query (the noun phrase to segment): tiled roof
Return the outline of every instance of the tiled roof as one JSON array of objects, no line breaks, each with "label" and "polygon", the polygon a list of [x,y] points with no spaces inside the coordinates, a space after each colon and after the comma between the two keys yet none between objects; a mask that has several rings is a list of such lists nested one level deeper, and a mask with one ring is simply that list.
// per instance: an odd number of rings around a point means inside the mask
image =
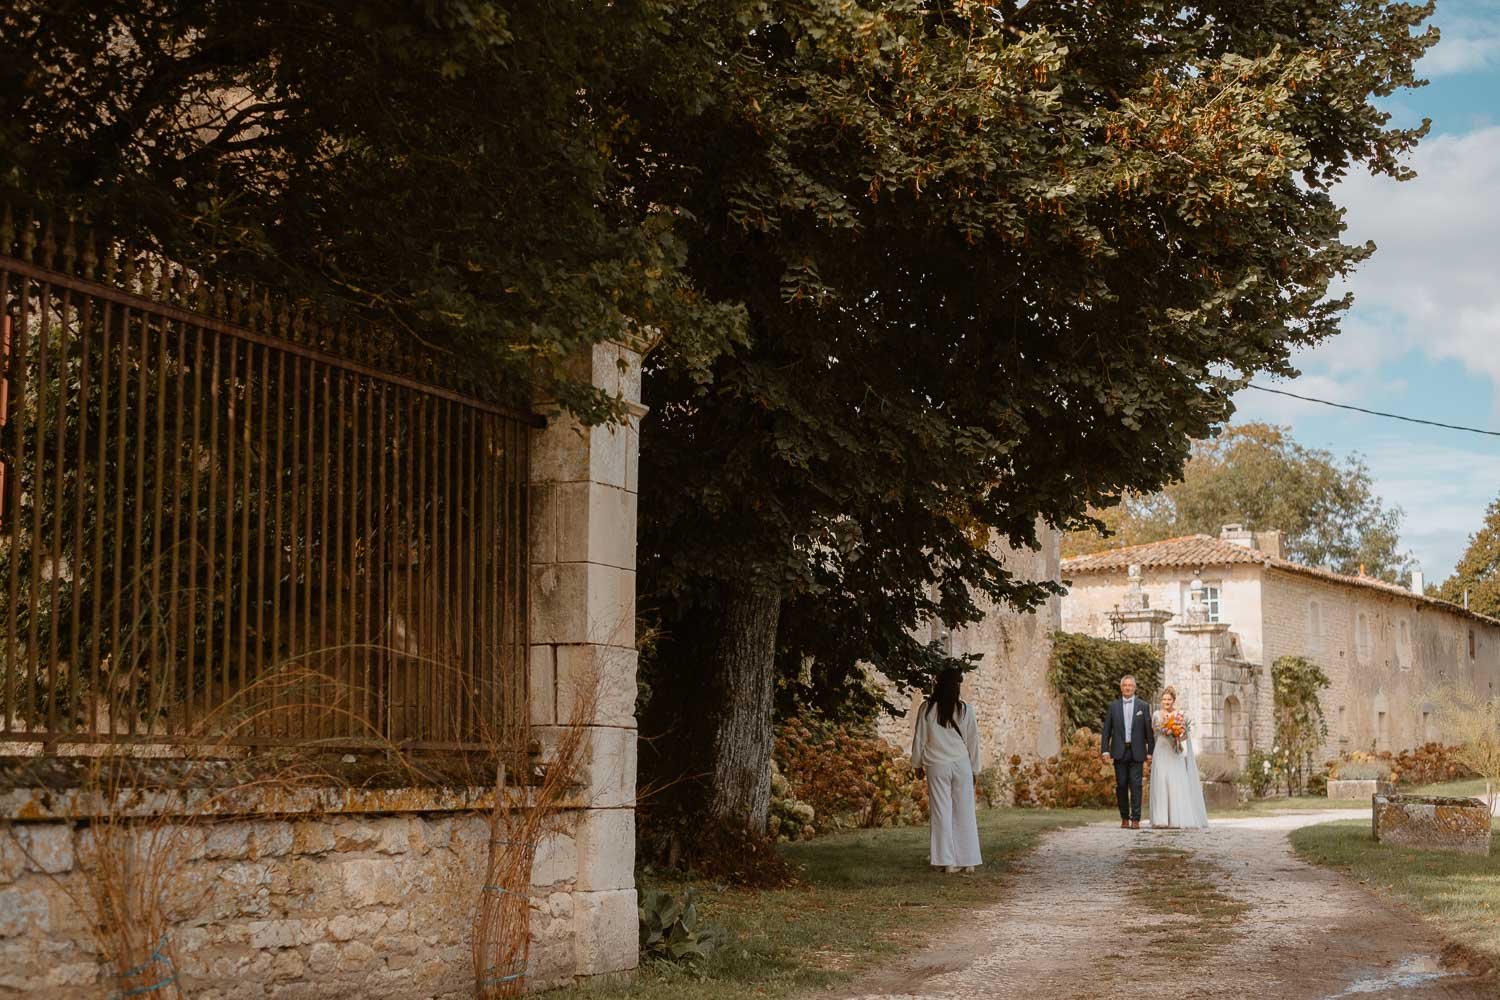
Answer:
[{"label": "tiled roof", "polygon": [[1500,625],[1500,621],[1477,613],[1450,602],[1415,593],[1404,587],[1367,576],[1351,576],[1304,565],[1230,542],[1199,534],[1106,551],[1063,560],[1061,566],[1063,578],[1092,573],[1123,572],[1131,565],[1138,565],[1145,569],[1160,567],[1202,567],[1238,564],[1258,564],[1274,570],[1322,579],[1332,583],[1378,590],[1493,625]]},{"label": "tiled roof", "polygon": [[1139,565],[1145,568],[1176,566],[1200,566],[1266,562],[1268,557],[1260,551],[1199,534],[1095,553],[1064,560],[1061,565],[1065,572],[1083,573],[1125,570],[1131,565]]}]

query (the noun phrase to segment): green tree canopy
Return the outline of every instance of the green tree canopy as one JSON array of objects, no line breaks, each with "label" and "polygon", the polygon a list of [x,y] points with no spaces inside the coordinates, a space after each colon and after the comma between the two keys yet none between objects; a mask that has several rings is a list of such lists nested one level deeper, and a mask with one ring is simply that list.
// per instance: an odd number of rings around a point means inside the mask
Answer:
[{"label": "green tree canopy", "polygon": [[1222,525],[1237,522],[1254,531],[1282,530],[1284,556],[1310,566],[1329,566],[1341,573],[1363,572],[1394,582],[1409,573],[1413,559],[1400,548],[1399,532],[1403,511],[1385,505],[1376,494],[1368,468],[1358,454],[1340,458],[1327,451],[1305,447],[1294,440],[1289,428],[1261,423],[1248,423],[1226,427],[1219,435],[1195,442],[1181,478],[1154,494],[1128,494],[1120,505],[1098,512],[1110,535],[1087,529],[1073,533],[1065,542],[1065,555],[1075,555],[1191,534],[1217,536]]},{"label": "green tree canopy", "polygon": [[579,349],[632,328],[671,340],[675,354],[691,364],[737,334],[744,316],[737,304],[716,304],[695,293],[686,274],[676,214],[630,197],[632,164],[615,155],[631,131],[631,117],[610,102],[613,92],[630,92],[642,68],[667,63],[688,77],[697,57],[684,38],[657,32],[670,3],[550,2],[519,4],[389,0],[310,4],[281,0],[113,0],[95,2],[19,0],[0,9],[0,196],[87,218],[191,266],[252,278],[379,317],[481,366],[520,402],[547,393],[596,420],[615,408],[576,379],[567,362]]},{"label": "green tree canopy", "polygon": [[862,660],[918,684],[944,656],[924,639],[933,616],[955,625],[976,616],[975,592],[1025,608],[1046,597],[1047,586],[1014,577],[987,544],[993,533],[1016,547],[1034,544],[1039,523],[1070,527],[1124,491],[1151,492],[1180,473],[1189,447],[1230,415],[1230,396],[1253,371],[1289,372],[1290,351],[1333,334],[1345,303],[1326,292],[1372,248],[1345,245],[1329,187],[1354,166],[1403,177],[1398,158],[1424,131],[1392,129],[1371,99],[1414,81],[1410,67],[1435,37],[1418,29],[1431,7],[1380,2],[1253,6],[1234,3],[735,3],[700,36],[723,71],[695,116],[642,121],[640,155],[660,164],[646,189],[652,199],[681,206],[695,222],[688,262],[699,288],[746,306],[750,336],[702,376],[661,353],[647,374],[653,413],[642,437],[642,602],[662,623],[647,733],[666,733],[645,763],[676,775],[690,762],[718,820],[759,830],[765,814],[774,662],[847,686]]},{"label": "green tree canopy", "polygon": [[1487,509],[1480,529],[1470,536],[1469,542],[1452,575],[1432,591],[1437,596],[1454,603],[1463,604],[1466,593],[1470,609],[1486,615],[1500,618],[1500,499],[1496,499]]}]

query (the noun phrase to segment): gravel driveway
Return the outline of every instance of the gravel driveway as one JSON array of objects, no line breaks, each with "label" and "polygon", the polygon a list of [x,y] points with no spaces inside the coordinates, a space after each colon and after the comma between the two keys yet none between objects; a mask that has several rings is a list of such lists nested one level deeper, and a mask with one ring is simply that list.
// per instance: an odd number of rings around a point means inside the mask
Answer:
[{"label": "gravel driveway", "polygon": [[864,980],[844,996],[861,1000],[896,998],[1072,1000],[1103,997],[1234,998],[1243,997],[1324,1000],[1347,997],[1425,1000],[1500,996],[1493,979],[1481,980],[1443,963],[1443,943],[1416,918],[1348,879],[1299,860],[1290,850],[1287,833],[1302,825],[1367,815],[1341,811],[1218,820],[1206,831],[1127,831],[1108,824],[1052,832],[1021,864],[1011,890],[993,907],[979,912],[951,941]]}]

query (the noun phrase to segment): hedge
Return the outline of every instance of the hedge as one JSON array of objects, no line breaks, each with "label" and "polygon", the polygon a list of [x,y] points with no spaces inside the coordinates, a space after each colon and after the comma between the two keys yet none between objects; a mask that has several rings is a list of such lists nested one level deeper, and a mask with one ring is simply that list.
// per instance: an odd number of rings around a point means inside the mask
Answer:
[{"label": "hedge", "polygon": [[1109,704],[1119,696],[1119,680],[1129,673],[1137,679],[1137,695],[1152,702],[1161,685],[1163,662],[1159,653],[1151,646],[1123,641],[1102,639],[1075,633],[1054,633],[1048,677],[1049,682],[1061,697],[1068,731],[1086,728],[1098,731]]}]

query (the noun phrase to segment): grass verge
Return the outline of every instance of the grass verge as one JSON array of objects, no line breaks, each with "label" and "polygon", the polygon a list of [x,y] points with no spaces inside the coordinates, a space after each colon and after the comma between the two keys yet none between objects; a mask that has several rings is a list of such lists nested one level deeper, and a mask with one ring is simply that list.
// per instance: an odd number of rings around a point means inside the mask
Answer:
[{"label": "grass verge", "polygon": [[848,832],[782,848],[790,861],[802,869],[803,887],[757,892],[726,890],[685,877],[643,874],[639,886],[678,893],[689,887],[698,889],[701,918],[723,926],[730,941],[695,969],[646,963],[629,984],[577,987],[546,994],[549,1000],[576,997],[591,1000],[677,1000],[688,995],[698,1000],[773,1000],[838,985],[902,953],[921,947],[933,934],[973,910],[994,903],[1013,875],[1013,864],[1046,831],[1109,818],[1105,810],[982,810],[978,816],[985,866],[971,875],[934,873],[928,867],[929,830],[926,826]]},{"label": "grass verge", "polygon": [[1441,852],[1426,852],[1376,843],[1372,838],[1369,819],[1324,823],[1296,830],[1291,835],[1292,848],[1307,861],[1338,869],[1378,892],[1392,894],[1429,919],[1445,937],[1488,959],[1492,966],[1500,968],[1500,856],[1479,857]]}]

